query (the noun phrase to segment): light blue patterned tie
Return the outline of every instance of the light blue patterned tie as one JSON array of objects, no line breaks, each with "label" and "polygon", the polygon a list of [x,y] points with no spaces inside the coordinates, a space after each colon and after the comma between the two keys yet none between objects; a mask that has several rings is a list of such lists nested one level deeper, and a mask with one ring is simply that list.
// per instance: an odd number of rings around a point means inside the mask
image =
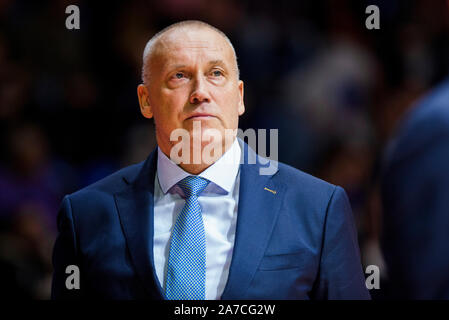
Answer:
[{"label": "light blue patterned tie", "polygon": [[166,298],[170,300],[205,300],[205,295],[206,250],[206,241],[201,209],[198,199],[199,194],[205,189],[209,182],[208,180],[197,176],[188,176],[178,183],[186,197],[186,202],[174,225],[171,241],[167,267],[166,288]]}]

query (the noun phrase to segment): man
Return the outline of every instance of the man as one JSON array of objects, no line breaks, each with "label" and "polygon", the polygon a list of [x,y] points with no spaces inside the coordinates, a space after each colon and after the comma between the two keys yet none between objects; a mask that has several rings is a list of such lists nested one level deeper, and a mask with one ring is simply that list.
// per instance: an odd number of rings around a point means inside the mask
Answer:
[{"label": "man", "polygon": [[449,299],[449,235],[448,231],[449,221],[449,78],[426,97],[420,100],[403,118],[394,138],[388,146],[384,162],[382,182],[383,217],[382,244],[383,253],[388,270],[390,294],[392,298],[409,299]]},{"label": "man", "polygon": [[[243,83],[239,78],[235,52],[229,40],[222,32],[207,24],[197,21],[185,21],[168,27],[153,37],[145,48],[143,66],[143,84],[137,87],[141,113],[148,118],[154,118],[158,148],[143,162],[126,168],[86,188],[64,198],[59,216],[60,234],[54,248],[54,263],[53,298],[162,299],[369,299],[361,267],[357,237],[349,202],[343,190],[283,164],[278,164],[276,172],[261,176],[261,164],[252,150],[234,135],[227,139],[227,131],[236,132],[239,116],[244,112]],[[80,271],[80,289],[68,290],[65,286],[67,275],[64,271],[68,265],[76,265]],[[210,162],[196,156],[199,150],[202,154],[211,145],[215,148]],[[171,136],[179,130],[191,138],[179,142]],[[206,133],[207,128],[217,133],[211,143]],[[194,142],[198,124],[203,129],[199,135],[200,144]],[[176,161],[179,151],[183,153],[181,161]]]}]

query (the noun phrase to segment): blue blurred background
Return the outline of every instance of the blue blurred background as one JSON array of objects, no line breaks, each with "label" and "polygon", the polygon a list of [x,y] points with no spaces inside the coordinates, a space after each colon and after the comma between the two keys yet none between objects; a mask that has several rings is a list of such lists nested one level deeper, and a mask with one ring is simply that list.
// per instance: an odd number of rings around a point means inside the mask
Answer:
[{"label": "blue blurred background", "polygon": [[[140,83],[141,54],[148,39],[165,26],[184,19],[199,19],[216,26],[228,35],[235,47],[245,87],[246,112],[240,119],[241,129],[254,128],[279,129],[279,160],[345,188],[350,198],[359,231],[359,239],[364,265],[375,264],[381,268],[381,290],[370,290],[374,299],[389,299],[389,278],[378,244],[382,213],[379,188],[380,165],[384,149],[402,116],[419,97],[449,74],[449,3],[443,0],[337,1],[332,0],[292,1],[163,0],[155,1],[22,1],[0,0],[0,270],[1,296],[11,299],[48,299],[50,294],[52,248],[56,235],[56,215],[62,197],[99,179],[122,167],[145,159],[155,146],[154,125],[140,115],[135,87]],[[81,30],[67,30],[65,8],[71,4],[79,5],[81,15]],[[380,30],[367,30],[365,7],[374,3],[380,8]]]}]

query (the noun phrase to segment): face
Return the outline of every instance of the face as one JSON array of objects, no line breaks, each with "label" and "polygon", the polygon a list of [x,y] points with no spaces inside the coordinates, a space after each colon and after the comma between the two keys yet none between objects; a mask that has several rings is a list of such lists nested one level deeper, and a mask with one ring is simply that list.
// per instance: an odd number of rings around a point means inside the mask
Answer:
[{"label": "face", "polygon": [[238,129],[238,117],[244,112],[243,93],[243,82],[238,80],[236,64],[233,51],[227,41],[219,34],[214,31],[203,28],[184,28],[170,31],[161,37],[156,44],[148,62],[149,70],[149,80],[146,86],[141,84],[138,88],[138,94],[142,114],[148,118],[154,117],[158,145],[165,154],[169,155],[172,146],[178,142],[170,140],[170,134],[174,129],[182,128],[192,133],[194,120],[200,122],[202,132],[209,128],[217,129],[223,138],[222,142],[224,146],[225,129]]}]

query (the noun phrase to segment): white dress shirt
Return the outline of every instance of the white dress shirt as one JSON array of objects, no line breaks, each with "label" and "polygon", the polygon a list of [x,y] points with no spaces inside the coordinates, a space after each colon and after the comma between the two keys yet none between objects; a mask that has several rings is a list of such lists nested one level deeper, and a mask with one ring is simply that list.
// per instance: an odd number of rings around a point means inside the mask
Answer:
[{"label": "white dress shirt", "polygon": [[[210,300],[220,299],[227,281],[234,244],[236,226],[239,191],[239,167],[241,150],[237,138],[231,147],[213,164],[198,175],[211,181],[198,198],[201,207],[206,237],[206,284],[205,299]],[[171,161],[158,147],[157,172],[155,179],[154,206],[154,244],[153,248],[154,262],[157,277],[164,291],[166,287],[166,274],[172,230],[178,215],[185,204],[183,190],[176,184],[190,174]]]}]

